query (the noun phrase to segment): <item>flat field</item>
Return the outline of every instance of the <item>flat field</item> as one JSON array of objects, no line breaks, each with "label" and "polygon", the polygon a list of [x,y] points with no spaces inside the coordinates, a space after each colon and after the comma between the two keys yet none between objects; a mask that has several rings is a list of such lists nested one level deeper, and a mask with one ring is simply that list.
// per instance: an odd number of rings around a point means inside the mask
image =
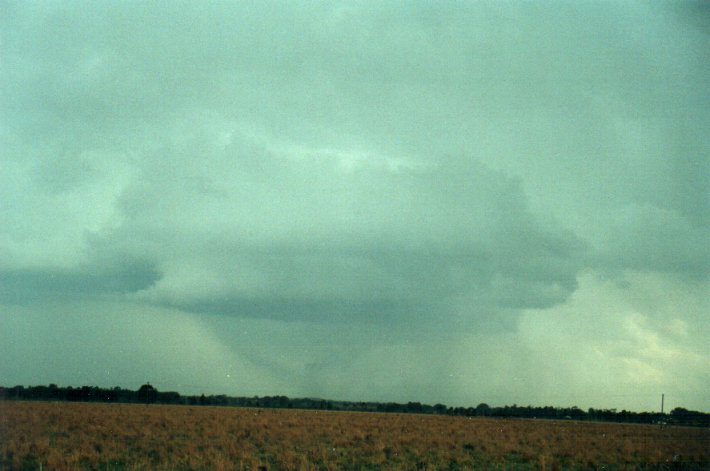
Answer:
[{"label": "flat field", "polygon": [[429,415],[206,407],[84,403],[0,401],[0,470],[248,470],[493,469],[710,469],[710,429],[565,421],[488,419]]}]

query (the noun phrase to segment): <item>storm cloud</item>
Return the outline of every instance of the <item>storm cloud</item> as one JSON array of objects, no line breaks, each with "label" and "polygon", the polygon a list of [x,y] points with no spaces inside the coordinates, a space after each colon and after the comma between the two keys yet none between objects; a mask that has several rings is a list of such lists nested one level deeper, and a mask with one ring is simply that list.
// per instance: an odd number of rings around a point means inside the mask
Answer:
[{"label": "storm cloud", "polygon": [[[703,293],[710,287],[710,145],[705,135],[710,119],[710,30],[694,13],[697,4],[564,2],[556,4],[323,2],[305,7],[289,2],[168,4],[9,3],[0,21],[0,320],[8,326],[0,352],[13,363],[0,373],[9,382],[151,381],[160,387],[227,393],[308,394],[331,397],[476,403],[496,397],[516,402],[558,400],[554,392],[567,387],[579,405],[608,405],[615,401],[591,385],[616,384],[621,391],[675,392],[687,407],[707,407],[708,350],[698,340],[710,332]],[[85,362],[81,350],[66,353],[67,363],[24,377],[22,345],[32,338],[64,351],[66,338],[50,339],[38,325],[73,325],[78,338],[113,339],[100,366]],[[574,357],[593,379],[572,372],[575,362],[559,364],[564,380],[553,372],[562,355]],[[137,349],[146,352],[138,374],[126,374]],[[660,356],[677,375],[652,373]],[[199,367],[187,349],[201,350],[205,365]],[[627,407],[646,407],[642,399],[632,398]],[[85,350],[95,352],[102,344],[91,340]],[[678,302],[661,305],[658,293]]]}]

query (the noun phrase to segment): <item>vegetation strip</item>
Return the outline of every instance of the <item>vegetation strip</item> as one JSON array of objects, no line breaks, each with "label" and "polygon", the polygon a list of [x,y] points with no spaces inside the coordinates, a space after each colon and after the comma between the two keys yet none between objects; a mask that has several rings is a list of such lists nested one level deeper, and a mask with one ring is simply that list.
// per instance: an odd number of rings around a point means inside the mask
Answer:
[{"label": "vegetation strip", "polygon": [[37,400],[87,402],[132,403],[152,403],[182,405],[208,405],[245,407],[377,412],[432,414],[475,417],[554,419],[585,420],[632,423],[663,424],[710,427],[710,414],[678,407],[674,409],[668,414],[653,412],[635,412],[623,410],[590,408],[586,411],[576,407],[561,407],[512,406],[492,407],[487,404],[482,403],[475,407],[449,407],[443,404],[430,405],[417,402],[400,403],[388,402],[357,402],[307,398],[289,398],[285,396],[247,397],[234,397],[223,395],[184,396],[176,392],[161,392],[149,384],[145,384],[135,391],[116,387],[108,389],[94,386],[83,386],[79,388],[64,387],[51,384],[47,386],[15,386],[10,388],[0,386],[0,399],[15,400]]}]

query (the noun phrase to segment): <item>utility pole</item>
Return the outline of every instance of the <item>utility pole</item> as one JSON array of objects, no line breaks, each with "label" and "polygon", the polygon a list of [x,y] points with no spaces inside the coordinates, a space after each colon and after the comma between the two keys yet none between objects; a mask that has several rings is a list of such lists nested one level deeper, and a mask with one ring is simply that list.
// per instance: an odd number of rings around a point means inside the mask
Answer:
[{"label": "utility pole", "polygon": [[661,414],[665,413],[664,412],[664,396],[666,395],[662,394],[661,410]]}]

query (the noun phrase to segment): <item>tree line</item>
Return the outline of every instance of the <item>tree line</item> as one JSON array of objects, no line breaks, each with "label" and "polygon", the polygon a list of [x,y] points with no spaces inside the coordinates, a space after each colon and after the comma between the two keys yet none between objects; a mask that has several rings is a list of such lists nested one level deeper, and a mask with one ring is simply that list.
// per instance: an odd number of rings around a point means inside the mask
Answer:
[{"label": "tree line", "polygon": [[619,411],[615,409],[593,409],[583,410],[577,407],[527,406],[516,405],[495,407],[482,403],[475,407],[450,407],[443,404],[428,405],[417,402],[398,403],[392,402],[364,402],[340,401],[312,398],[291,398],[284,396],[271,396],[235,397],[224,395],[183,395],[173,391],[159,391],[149,383],[141,385],[136,391],[118,387],[104,388],[95,386],[63,387],[52,384],[45,386],[28,386],[0,387],[0,400],[27,400],[158,404],[204,406],[227,406],[234,407],[304,409],[318,410],[432,414],[474,417],[581,420],[633,423],[654,423],[710,427],[710,414],[676,407],[670,413]]}]

